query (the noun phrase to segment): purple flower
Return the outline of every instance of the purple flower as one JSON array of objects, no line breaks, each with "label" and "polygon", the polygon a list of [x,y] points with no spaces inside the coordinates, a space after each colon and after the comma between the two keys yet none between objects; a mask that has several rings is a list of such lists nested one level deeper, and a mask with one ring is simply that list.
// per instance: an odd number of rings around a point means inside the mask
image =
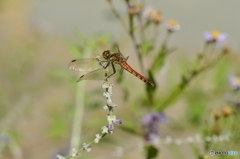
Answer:
[{"label": "purple flower", "polygon": [[143,128],[143,136],[146,142],[148,142],[150,144],[154,144],[154,145],[158,143],[159,139],[160,132],[159,131],[159,122],[168,123],[168,121],[165,115],[165,114],[162,113],[150,112],[143,118],[142,122]]},{"label": "purple flower", "polygon": [[108,125],[108,129],[111,133],[114,129],[114,125],[112,123]]},{"label": "purple flower", "polygon": [[240,88],[240,78],[235,76],[230,76],[229,79],[229,81],[231,85],[234,90],[239,90]]},{"label": "purple flower", "polygon": [[215,30],[215,31],[210,32],[206,32],[204,36],[207,43],[208,42],[225,42],[227,38],[227,34],[223,33],[220,32]]},{"label": "purple flower", "polygon": [[118,125],[122,124],[122,120],[120,119],[116,119],[116,116],[112,114],[113,115],[107,115],[108,125],[108,130],[111,132],[113,132],[114,128],[114,124]]}]

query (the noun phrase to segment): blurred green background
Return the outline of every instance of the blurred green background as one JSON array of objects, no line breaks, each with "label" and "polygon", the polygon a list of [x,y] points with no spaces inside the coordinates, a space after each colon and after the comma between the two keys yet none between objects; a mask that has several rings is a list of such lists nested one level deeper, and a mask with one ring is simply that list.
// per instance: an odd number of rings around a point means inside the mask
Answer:
[{"label": "blurred green background", "polygon": [[[77,79],[77,76],[68,71],[67,65],[72,59],[77,58],[71,46],[90,39],[88,47],[91,47],[91,41],[99,44],[101,49],[91,49],[95,52],[85,56],[90,57],[97,54],[101,54],[101,50],[109,49],[108,38],[118,42],[123,54],[130,57],[128,61],[138,71],[139,67],[131,44],[128,37],[110,11],[106,1],[82,0],[24,0],[20,1],[10,0],[0,0],[0,7],[0,113],[0,122],[2,131],[7,132],[14,146],[6,149],[2,155],[3,159],[32,159],[53,158],[57,154],[68,154],[69,144],[72,128],[76,90],[76,84],[73,79]],[[224,99],[229,89],[228,76],[234,74],[239,75],[239,45],[240,39],[239,28],[240,24],[239,13],[240,1],[236,0],[229,1],[221,0],[216,1],[198,0],[164,0],[160,1],[154,0],[148,0],[149,4],[163,12],[166,19],[173,18],[178,20],[181,25],[181,29],[171,40],[170,44],[177,47],[177,52],[168,59],[164,68],[157,79],[160,88],[159,93],[160,98],[171,88],[176,84],[187,67],[204,45],[203,32],[216,29],[228,33],[233,52],[213,69],[204,73],[195,80],[185,92],[180,100],[165,111],[172,124],[161,126],[161,132],[177,138],[183,138],[199,132],[198,125],[210,115],[206,112],[225,106]],[[86,103],[82,133],[82,142],[89,142],[106,122],[105,116],[106,112],[102,108],[104,100],[99,82],[90,81],[86,83]],[[102,158],[110,152],[115,151],[118,146],[125,147],[134,144],[136,148],[141,139],[137,136],[131,135],[117,128],[115,133],[111,136],[110,135],[97,145],[94,145],[94,149],[90,154],[85,154],[87,158]],[[115,101],[119,105],[116,114],[129,125],[142,118],[132,120],[132,109],[138,116],[143,116],[144,112],[141,108],[136,109],[124,104],[121,97],[115,96]],[[160,150],[163,158],[175,158],[180,154],[188,158],[194,158],[190,146],[179,147],[175,145],[169,146],[162,145]],[[144,84],[133,76],[127,73],[124,83],[134,88],[139,87],[139,92],[133,89],[129,92],[132,99],[142,98],[144,91]],[[138,148],[125,154],[122,158],[140,158],[142,152]],[[118,12],[125,14],[124,4],[117,0],[116,4]],[[120,86],[115,86],[116,95]],[[79,32],[86,37],[78,37]],[[122,91],[119,96],[123,96]]]}]

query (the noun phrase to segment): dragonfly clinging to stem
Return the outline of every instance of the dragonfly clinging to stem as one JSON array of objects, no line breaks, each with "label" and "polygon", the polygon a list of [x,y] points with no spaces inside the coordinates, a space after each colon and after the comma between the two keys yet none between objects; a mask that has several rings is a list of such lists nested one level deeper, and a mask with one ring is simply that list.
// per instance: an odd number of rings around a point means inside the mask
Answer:
[{"label": "dragonfly clinging to stem", "polygon": [[84,72],[88,72],[79,77],[80,78],[76,81],[78,82],[84,80],[100,80],[112,77],[112,76],[121,71],[117,70],[120,68],[121,70],[124,69],[140,79],[141,80],[147,84],[153,87],[155,85],[145,77],[136,71],[126,62],[128,58],[129,57],[124,57],[120,51],[116,52],[117,53],[112,53],[108,50],[107,50],[102,53],[102,58],[99,57],[99,56],[95,58],[91,58],[75,59],[70,62],[68,66],[70,70],[71,69],[75,71]]}]

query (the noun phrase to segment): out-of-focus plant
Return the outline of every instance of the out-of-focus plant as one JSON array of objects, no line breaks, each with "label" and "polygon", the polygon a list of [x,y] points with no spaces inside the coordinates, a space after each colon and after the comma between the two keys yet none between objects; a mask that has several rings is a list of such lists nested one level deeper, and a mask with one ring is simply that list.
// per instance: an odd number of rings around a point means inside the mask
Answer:
[{"label": "out-of-focus plant", "polygon": [[[240,98],[239,89],[240,87],[239,78],[235,76],[230,76],[229,80],[232,88],[230,92],[228,94],[226,102],[227,102],[226,106],[223,107],[216,110],[212,112],[208,113],[207,119],[204,120],[204,123],[202,127],[201,125],[204,151],[201,153],[199,149],[196,145],[193,144],[191,145],[196,155],[199,159],[203,159],[208,157],[211,150],[220,151],[234,151],[238,152],[239,148],[239,141],[240,137],[239,132],[240,128],[239,124],[240,120],[239,107],[239,96]],[[227,144],[224,142],[221,141],[226,141],[229,143]],[[223,134],[227,135],[224,138]]]},{"label": "out-of-focus plant", "polygon": [[[158,92],[159,88],[157,78],[158,74],[162,70],[168,56],[174,52],[177,48],[169,46],[170,39],[173,34],[180,29],[180,24],[174,20],[170,20],[164,21],[162,13],[149,6],[142,3],[133,3],[129,0],[125,0],[126,8],[126,12],[128,19],[127,23],[122,17],[115,8],[112,0],[107,0],[112,12],[119,21],[129,36],[136,54],[140,68],[141,73],[149,79],[156,86],[152,87],[146,84],[145,91],[145,97],[141,97],[138,101],[129,101],[130,89],[127,84],[123,84],[124,79],[122,75],[118,77],[118,83],[121,85],[124,96],[124,102],[131,106],[138,105],[143,106],[148,110],[142,122],[135,121],[133,125],[122,125],[121,129],[134,135],[138,135],[141,134],[143,139],[145,142],[145,158],[148,159],[156,158],[159,153],[158,145],[160,136],[159,123],[168,123],[168,120],[164,113],[164,111],[175,103],[183,92],[198,75],[215,66],[225,55],[229,53],[229,48],[226,44],[227,35],[218,31],[214,31],[205,33],[205,42],[203,50],[196,55],[196,59],[190,67],[182,75],[179,82],[167,94],[160,98]],[[109,123],[107,127],[104,127],[101,135],[97,134],[95,140],[88,144],[84,144],[82,148],[79,148],[81,131],[81,127],[83,112],[83,107],[85,103],[86,96],[83,92],[85,88],[84,83],[80,83],[77,87],[76,103],[71,140],[71,150],[74,150],[68,158],[77,158],[80,151],[85,150],[89,151],[91,143],[96,143],[113,129],[113,123],[122,123],[113,114],[112,107],[108,103],[106,107],[109,111],[107,118]],[[101,46],[96,39],[89,39],[78,45],[69,44],[70,52],[79,58],[93,57],[92,56],[91,52],[102,52],[100,50]],[[158,31],[162,24],[166,31],[164,36],[163,41],[159,42],[159,35]],[[105,96],[109,101],[109,91],[110,87],[103,87],[106,88]],[[144,63],[144,59],[150,59],[150,63],[147,69]],[[195,113],[194,118],[195,122],[199,122],[200,118]],[[67,77],[65,72],[58,72],[58,74]],[[69,76],[71,80],[72,82],[73,77]],[[59,156],[60,159],[65,157]],[[153,57],[152,60],[148,57]],[[197,109],[196,112],[200,112]],[[135,115],[133,110],[133,116]]]},{"label": "out-of-focus plant", "polygon": [[[135,50],[141,72],[146,76],[155,84],[155,87],[151,87],[147,85],[145,90],[147,98],[140,98],[137,103],[142,106],[146,106],[150,112],[145,118],[151,114],[155,114],[152,118],[156,122],[149,122],[149,126],[143,123],[143,134],[146,144],[146,158],[156,158],[158,153],[157,145],[154,141],[159,139],[158,131],[156,131],[158,123],[162,121],[157,117],[162,115],[167,108],[173,105],[179,98],[182,93],[193,80],[195,78],[200,74],[216,65],[225,55],[229,53],[229,48],[226,44],[227,35],[218,31],[206,32],[205,35],[205,44],[203,50],[196,55],[196,59],[192,66],[191,65],[187,72],[183,73],[180,81],[168,94],[160,98],[157,92],[158,88],[158,83],[156,80],[158,74],[164,66],[166,59],[172,52],[176,50],[174,47],[169,46],[170,37],[181,28],[178,22],[174,20],[170,20],[164,21],[162,13],[149,6],[147,6],[143,3],[135,3],[129,0],[125,0],[128,20],[127,23],[118,12],[116,9],[112,0],[107,0],[112,12],[119,21],[129,36]],[[160,44],[158,39],[160,35],[157,30],[162,26],[162,23],[166,29],[164,40]],[[142,131],[136,126],[127,127],[123,124],[122,129],[134,133],[138,134]],[[148,59],[150,62],[149,68],[146,68],[144,64],[144,59]],[[150,127],[154,123],[154,129]],[[134,105],[135,102],[128,105]],[[149,58],[153,56],[153,60]],[[157,116],[155,113],[160,113]]]}]

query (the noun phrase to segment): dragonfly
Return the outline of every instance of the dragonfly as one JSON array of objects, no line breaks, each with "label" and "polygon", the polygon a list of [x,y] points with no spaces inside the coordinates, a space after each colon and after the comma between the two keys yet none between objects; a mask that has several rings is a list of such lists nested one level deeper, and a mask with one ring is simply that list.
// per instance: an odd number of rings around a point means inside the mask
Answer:
[{"label": "dragonfly", "polygon": [[68,68],[72,70],[80,72],[84,72],[84,74],[79,77],[77,81],[78,82],[84,80],[100,80],[107,79],[115,75],[115,74],[123,71],[123,69],[129,72],[147,84],[153,87],[154,87],[154,85],[150,80],[139,73],[132,68],[127,62],[128,57],[124,57],[118,48],[118,52],[114,53],[111,53],[110,50],[103,51],[102,56],[102,57],[98,56],[95,58],[89,58],[75,59],[71,61],[68,65]]}]

